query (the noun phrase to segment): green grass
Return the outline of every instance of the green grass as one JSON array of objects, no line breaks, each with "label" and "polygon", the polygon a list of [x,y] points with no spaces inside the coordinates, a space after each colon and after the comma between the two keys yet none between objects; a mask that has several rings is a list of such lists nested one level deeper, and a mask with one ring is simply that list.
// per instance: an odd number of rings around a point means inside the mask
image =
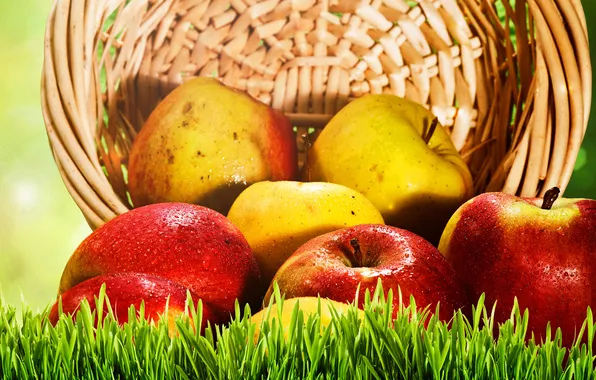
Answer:
[{"label": "green grass", "polygon": [[[529,314],[514,307],[510,321],[493,330],[491,312],[479,301],[470,320],[458,311],[449,324],[439,321],[427,312],[417,312],[415,307],[401,308],[395,321],[391,323],[391,292],[385,301],[379,287],[377,293],[366,295],[364,319],[360,322],[353,306],[347,314],[337,314],[329,327],[321,327],[318,313],[305,317],[301,311],[294,308],[287,341],[276,317],[262,323],[258,343],[253,340],[256,325],[250,322],[250,309],[237,307],[235,319],[226,326],[208,327],[202,336],[192,332],[200,326],[201,308],[194,308],[190,299],[188,305],[192,320],[180,318],[176,321],[178,336],[169,337],[166,320],[152,326],[140,318],[121,327],[114,321],[110,309],[101,309],[103,293],[99,297],[97,311],[92,313],[88,304],[83,302],[75,323],[65,315],[54,328],[47,320],[47,311],[34,315],[25,306],[21,321],[13,308],[0,300],[0,379],[59,379],[72,378],[95,379],[169,379],[473,379],[596,379],[592,349],[594,325],[590,309],[580,334],[588,344],[576,344],[569,350],[561,347],[561,335],[558,331],[539,345],[532,339],[526,340]],[[284,302],[277,292],[277,303]],[[103,320],[95,329],[95,320]]]}]

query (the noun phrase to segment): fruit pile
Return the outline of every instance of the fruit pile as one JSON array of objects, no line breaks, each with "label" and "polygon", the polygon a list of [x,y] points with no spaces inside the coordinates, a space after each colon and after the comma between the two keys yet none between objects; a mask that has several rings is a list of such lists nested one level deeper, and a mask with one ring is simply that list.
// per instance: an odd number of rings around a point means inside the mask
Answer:
[{"label": "fruit pile", "polygon": [[[237,90],[226,87],[215,79],[200,77],[181,84],[156,107],[135,139],[130,154],[127,180],[134,209],[104,224],[83,241],[68,261],[60,282],[58,298],[49,315],[54,324],[63,312],[74,317],[82,299],[93,303],[103,283],[118,321],[127,322],[129,307],[144,304],[147,319],[184,314],[188,295],[203,305],[203,323],[225,324],[233,315],[236,301],[257,311],[270,302],[275,283],[287,299],[304,299],[303,309],[316,304],[310,297],[318,296],[341,303],[364,302],[364,293],[382,282],[385,292],[394,291],[394,303],[407,305],[412,295],[421,309],[439,310],[439,318],[448,321],[459,308],[467,314],[483,292],[488,305],[496,304],[497,323],[507,320],[515,299],[532,313],[529,327],[539,338],[548,325],[562,328],[564,341],[570,344],[596,294],[596,259],[596,200],[558,199],[555,188],[543,198],[525,199],[502,193],[474,194],[472,176],[443,127],[426,107],[392,95],[367,95],[352,101],[335,115],[324,128],[310,136],[296,136],[287,117]],[[299,164],[297,138],[307,140],[304,162]]]}]

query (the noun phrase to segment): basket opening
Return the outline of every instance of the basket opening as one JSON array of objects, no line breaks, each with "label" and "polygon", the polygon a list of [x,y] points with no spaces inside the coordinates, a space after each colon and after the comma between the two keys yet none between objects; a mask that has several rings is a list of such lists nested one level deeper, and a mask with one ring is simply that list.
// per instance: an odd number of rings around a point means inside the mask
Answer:
[{"label": "basket opening", "polygon": [[[97,171],[106,176],[114,194],[101,194],[101,200],[91,206],[95,221],[111,215],[103,209],[119,210],[131,207],[127,190],[127,159],[132,141],[157,103],[180,83],[196,76],[215,76],[227,85],[236,88],[285,113],[293,121],[299,150],[304,155],[302,134],[309,133],[313,141],[329,119],[351,100],[369,93],[389,93],[415,100],[429,108],[449,132],[453,142],[470,167],[477,192],[500,190],[534,197],[556,183],[564,190],[586,126],[592,78],[582,10],[575,2],[546,0],[537,6],[522,1],[496,0],[389,1],[279,0],[255,1],[241,0],[98,1],[97,18],[86,17],[85,27],[93,29],[78,38],[55,39],[49,36],[48,61],[70,51],[70,62],[83,62],[79,87],[71,89],[77,100],[65,101],[66,112],[84,112],[89,123],[71,127],[77,141],[93,135],[99,158]],[[79,194],[105,188],[87,172],[84,181],[75,181],[66,173],[82,166],[78,155],[74,163],[60,160],[63,176]],[[49,22],[75,22],[81,18],[72,5],[61,20],[52,18]],[[76,43],[82,39],[83,48],[76,50],[57,45],[62,41]],[[51,119],[60,112],[45,109],[46,125],[53,125]],[[45,80],[48,92],[58,92],[56,83]],[[569,92],[566,100],[558,92],[563,88],[583,89]],[[77,33],[73,27],[47,29]],[[89,125],[95,130],[88,135],[80,131]],[[66,140],[63,130],[58,138]],[[86,3],[85,13],[92,11]]]}]

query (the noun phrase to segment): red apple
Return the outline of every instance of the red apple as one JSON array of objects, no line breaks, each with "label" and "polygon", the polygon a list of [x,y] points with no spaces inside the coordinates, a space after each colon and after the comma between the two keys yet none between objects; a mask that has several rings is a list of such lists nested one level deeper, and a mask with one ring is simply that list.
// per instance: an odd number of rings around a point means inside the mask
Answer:
[{"label": "red apple", "polygon": [[141,207],[122,214],[96,230],[81,243],[67,263],[60,282],[59,294],[88,279],[102,274],[132,272],[150,274],[162,277],[188,288],[201,299],[218,308],[223,312],[233,314],[236,298],[241,304],[247,302],[254,306],[258,305],[262,296],[262,287],[257,261],[242,233],[222,215],[205,207],[181,203],[165,203]]},{"label": "red apple", "polygon": [[[450,319],[456,309],[464,307],[468,304],[468,299],[454,271],[434,246],[419,236],[408,231],[394,227],[374,224],[363,224],[328,233],[315,238],[302,245],[280,268],[273,279],[287,298],[313,296],[319,296],[346,303],[353,302],[360,283],[359,306],[363,306],[365,289],[369,289],[373,293],[380,278],[386,295],[389,289],[393,289],[395,310],[399,304],[398,293],[398,285],[401,290],[404,304],[408,306],[410,295],[414,295],[418,307],[423,308],[430,306],[432,313],[440,302],[440,317],[445,320]],[[273,293],[273,282],[264,298],[266,304]]]},{"label": "red apple", "polygon": [[474,302],[485,292],[485,303],[490,309],[496,301],[496,322],[503,322],[509,318],[516,296],[521,308],[529,310],[529,329],[539,338],[544,336],[549,320],[553,329],[558,327],[562,329],[564,344],[569,345],[585,319],[587,306],[596,307],[596,201],[584,199],[560,199],[555,201],[559,189],[548,192],[544,200],[535,198],[526,199],[502,193],[487,193],[477,196],[460,207],[450,220],[439,244],[439,249],[460,275]]},{"label": "red apple", "polygon": [[[98,276],[82,282],[60,295],[63,313],[70,315],[74,318],[83,300],[87,300],[93,312],[96,308],[96,302],[95,298],[99,296],[101,286],[105,283],[107,296],[117,321],[122,324],[128,321],[128,311],[130,306],[134,306],[138,313],[142,302],[144,302],[144,316],[148,321],[157,322],[168,306],[168,320],[170,333],[176,333],[175,318],[185,312],[188,289],[176,283],[160,277],[136,273],[117,273]],[[203,302],[203,314],[201,331],[207,326],[207,322],[216,323],[222,323],[222,313],[208,303]],[[57,300],[50,311],[49,318],[50,322],[55,325],[59,319],[58,302]],[[193,302],[198,302],[200,298],[190,292]],[[105,310],[103,315],[107,314],[107,307]]]}]

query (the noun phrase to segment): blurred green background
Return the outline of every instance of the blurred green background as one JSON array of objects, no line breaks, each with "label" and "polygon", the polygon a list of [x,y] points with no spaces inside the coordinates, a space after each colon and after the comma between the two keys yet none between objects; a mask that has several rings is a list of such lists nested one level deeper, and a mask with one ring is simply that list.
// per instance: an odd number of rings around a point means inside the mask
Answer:
[{"label": "blurred green background", "polygon": [[[20,306],[22,294],[27,303],[36,310],[46,307],[55,295],[62,270],[71,253],[90,231],[78,209],[67,192],[60,178],[49,149],[40,108],[40,76],[42,64],[44,31],[46,18],[51,6],[51,0],[25,0],[15,1],[1,0],[0,5],[0,52],[0,174],[0,290],[9,304]],[[596,198],[596,116],[593,116],[571,183],[565,195],[569,197],[585,197]],[[596,53],[596,38],[594,26],[596,22],[596,0],[584,0],[584,6],[588,19],[592,56]],[[591,112],[596,113],[595,102]]]}]

